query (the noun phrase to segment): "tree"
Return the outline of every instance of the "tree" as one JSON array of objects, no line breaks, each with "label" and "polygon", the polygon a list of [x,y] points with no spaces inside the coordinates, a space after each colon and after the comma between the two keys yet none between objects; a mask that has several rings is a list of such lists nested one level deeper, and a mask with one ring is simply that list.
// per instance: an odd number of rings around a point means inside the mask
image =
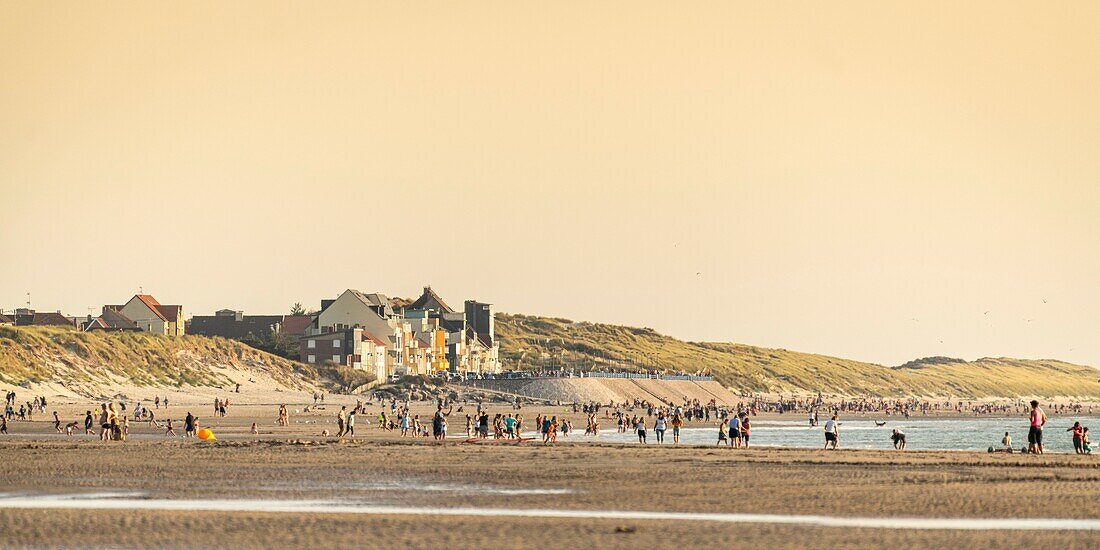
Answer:
[{"label": "tree", "polygon": [[290,314],[293,315],[305,315],[306,311],[300,302],[295,302],[292,307]]}]

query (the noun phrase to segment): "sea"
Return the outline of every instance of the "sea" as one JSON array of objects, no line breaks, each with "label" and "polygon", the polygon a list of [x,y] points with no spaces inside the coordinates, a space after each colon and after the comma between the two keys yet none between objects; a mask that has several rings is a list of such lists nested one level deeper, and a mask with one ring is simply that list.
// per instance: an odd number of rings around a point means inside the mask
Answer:
[{"label": "sea", "polygon": [[[937,450],[986,451],[989,447],[1002,448],[1001,441],[1007,431],[1011,436],[1014,449],[1018,451],[1027,445],[1028,418],[1008,417],[955,418],[905,418],[892,416],[879,419],[840,419],[840,448],[893,449],[892,430],[899,429],[905,434],[908,450]],[[799,416],[799,420],[751,420],[751,446],[819,448],[824,446],[823,417],[819,426],[811,427],[807,418]],[[1100,430],[1100,416],[1071,417],[1050,417],[1043,433],[1045,452],[1073,453],[1071,434],[1067,430],[1076,420],[1095,431]],[[716,444],[719,430],[715,428],[686,428],[681,430],[681,443],[686,444]],[[599,440],[605,442],[637,443],[635,432],[616,433],[613,420],[602,419]],[[648,442],[653,445],[656,441],[652,428],[652,418],[647,418]],[[582,426],[576,434],[570,434],[569,439],[585,439]],[[1090,433],[1091,445],[1095,447],[1100,436]],[[666,443],[671,443],[671,428],[666,433]],[[886,422],[883,426],[876,426],[876,422]]]}]

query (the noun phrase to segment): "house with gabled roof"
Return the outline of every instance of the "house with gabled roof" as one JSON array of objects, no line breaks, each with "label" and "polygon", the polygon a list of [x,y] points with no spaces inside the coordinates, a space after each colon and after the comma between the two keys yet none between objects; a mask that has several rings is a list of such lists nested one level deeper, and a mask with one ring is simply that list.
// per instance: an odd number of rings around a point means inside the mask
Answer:
[{"label": "house with gabled roof", "polygon": [[313,318],[302,339],[308,339],[313,336],[359,328],[376,339],[383,342],[387,350],[387,371],[392,372],[395,368],[404,366],[408,357],[406,349],[411,342],[411,330],[407,323],[394,314],[391,300],[384,295],[375,293],[367,294],[354,289],[347,289],[335,299],[326,299],[321,302],[321,311]]},{"label": "house with gabled roof", "polygon": [[30,311],[31,315],[29,324],[32,326],[57,326],[71,328],[77,328],[78,324],[74,319],[59,312],[40,312]]},{"label": "house with gabled roof", "polygon": [[182,336],[185,331],[185,321],[182,306],[178,305],[162,305],[153,296],[144,294],[137,294],[124,305],[109,305],[104,308],[120,313],[126,318],[131,320],[143,331],[161,335]]},{"label": "house with gabled roof", "polygon": [[435,312],[440,314],[445,313],[456,313],[453,309],[446,304],[438,294],[434,292],[430,286],[424,286],[422,295],[404,308],[406,312]]},{"label": "house with gabled roof", "polygon": [[137,331],[141,330],[135,322],[127,317],[123,314],[108,307],[104,307],[101,315],[93,318],[90,315],[82,325],[82,330],[86,332],[91,331],[111,331],[115,332],[130,331]]},{"label": "house with gabled roof", "polygon": [[0,313],[0,326],[14,326],[16,323],[14,318]]}]

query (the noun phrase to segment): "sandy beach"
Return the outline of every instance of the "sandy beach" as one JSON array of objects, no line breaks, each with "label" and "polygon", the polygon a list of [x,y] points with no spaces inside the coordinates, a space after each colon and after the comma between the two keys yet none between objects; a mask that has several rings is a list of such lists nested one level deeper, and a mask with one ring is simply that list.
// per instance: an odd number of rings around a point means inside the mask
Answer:
[{"label": "sandy beach", "polygon": [[[282,545],[448,547],[601,547],[762,544],[799,548],[824,539],[837,546],[880,546],[888,544],[1036,544],[1091,548],[1100,542],[1100,530],[915,529],[902,526],[875,528],[746,522],[698,521],[689,514],[767,514],[785,517],[866,518],[1055,518],[1089,522],[1099,517],[1100,463],[1090,456],[1059,455],[1032,456],[958,452],[824,451],[776,448],[735,449],[695,446],[606,444],[576,434],[550,447],[533,442],[520,445],[462,444],[464,437],[452,438],[444,445],[366,427],[361,415],[357,439],[341,441],[319,435],[322,429],[334,430],[338,405],[355,403],[351,396],[329,396],[326,408],[303,414],[308,395],[291,396],[292,425],[276,427],[274,403],[232,405],[226,418],[213,418],[210,405],[194,402],[156,411],[158,419],[180,418],[190,409],[219,435],[216,443],[169,437],[145,423],[133,423],[129,441],[104,443],[91,436],[54,434],[51,414],[37,414],[34,422],[10,422],[12,434],[0,438],[0,460],[5,464],[0,493],[34,499],[49,495],[112,493],[115,500],[142,499],[150,509],[165,501],[201,508],[214,501],[253,502],[248,510],[142,509],[137,505],[110,510],[65,509],[65,503],[38,510],[0,504],[1,545],[182,547]],[[420,507],[591,512],[592,519],[541,517],[539,513],[511,517],[332,512],[324,506]],[[599,511],[636,511],[689,516],[636,519],[600,519]],[[548,413],[584,420],[563,407],[524,407],[525,419]],[[275,503],[320,502],[316,511],[277,512]],[[92,403],[59,404],[61,419],[75,418]],[[450,433],[464,432],[464,412],[454,412]],[[413,413],[430,419],[431,403],[413,403]],[[510,411],[501,404],[491,404],[491,413]],[[261,427],[258,436],[247,432],[253,421]]]}]

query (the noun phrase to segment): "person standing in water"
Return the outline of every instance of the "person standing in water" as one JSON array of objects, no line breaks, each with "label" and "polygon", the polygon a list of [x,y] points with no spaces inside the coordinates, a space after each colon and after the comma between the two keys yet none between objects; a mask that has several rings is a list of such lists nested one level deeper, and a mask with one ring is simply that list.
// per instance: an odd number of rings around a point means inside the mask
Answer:
[{"label": "person standing in water", "polygon": [[1084,430],[1080,422],[1078,421],[1065,431],[1072,432],[1072,443],[1076,454],[1084,454],[1083,443]]},{"label": "person standing in water", "polygon": [[894,448],[898,450],[904,450],[906,445],[906,437],[904,433],[900,430],[895,428],[892,433],[891,439],[893,440]]},{"label": "person standing in water", "polygon": [[829,448],[831,443],[833,450],[838,448],[839,431],[837,419],[837,415],[834,414],[829,420],[827,420],[824,426],[825,438],[825,449]]},{"label": "person standing in water", "polygon": [[[663,412],[660,412],[657,416],[654,422],[654,430],[658,444],[663,444],[664,440],[664,434],[666,430],[666,418]],[[595,425],[594,418],[591,422]]]},{"label": "person standing in water", "polygon": [[1030,425],[1028,439],[1028,452],[1034,454],[1043,454],[1044,450],[1042,439],[1043,434],[1042,431],[1047,419],[1044,411],[1040,408],[1037,400],[1031,400]]},{"label": "person standing in water", "polygon": [[640,417],[636,425],[636,429],[639,441],[642,444],[646,444],[647,431],[644,417]]},{"label": "person standing in water", "polygon": [[673,431],[673,438],[674,444],[680,444],[680,430],[684,423],[683,418],[680,414],[675,414],[672,419],[671,423]]}]

